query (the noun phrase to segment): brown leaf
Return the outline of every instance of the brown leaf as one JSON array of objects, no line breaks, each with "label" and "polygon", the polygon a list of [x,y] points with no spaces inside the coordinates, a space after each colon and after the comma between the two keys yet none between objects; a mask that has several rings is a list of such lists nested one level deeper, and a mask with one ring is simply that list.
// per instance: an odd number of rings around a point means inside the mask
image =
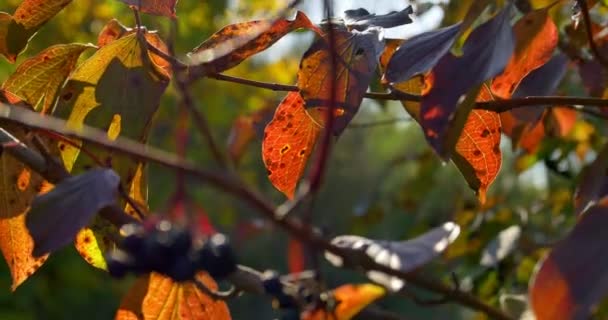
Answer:
[{"label": "brown leaf", "polygon": [[[115,316],[115,320],[145,320],[149,319],[164,320],[229,320],[231,317],[226,303],[220,300],[214,300],[201,291],[192,282],[182,283],[175,283],[169,278],[156,273],[152,273],[138,279],[124,297]],[[200,272],[197,277],[206,287],[212,290],[217,290],[217,285],[213,279],[205,273]]]},{"label": "brown leaf", "polygon": [[17,57],[25,48],[30,38],[34,36],[38,29],[54,16],[73,0],[26,0],[21,3],[12,16],[4,12],[0,12],[0,54],[4,55],[10,62],[14,63]]},{"label": "brown leaf", "polygon": [[281,18],[274,20],[258,20],[228,25],[215,33],[192,51],[189,55],[193,63],[200,65],[192,67],[194,73],[199,72],[218,73],[236,66],[246,59],[255,54],[265,50],[288,33],[300,28],[307,28],[313,30],[318,33],[322,32],[313,24],[303,12],[298,11],[295,19],[291,20]]},{"label": "brown leaf", "polygon": [[289,92],[277,109],[273,119],[266,127],[262,144],[262,154],[269,178],[273,185],[291,199],[294,195],[297,183],[303,174],[308,159],[313,149],[322,125],[310,116],[304,106],[304,101],[298,92]]},{"label": "brown leaf", "polygon": [[26,102],[35,107],[40,113],[45,114],[50,111],[56,100],[58,92],[68,76],[74,68],[79,57],[84,50],[95,47],[91,45],[79,44],[75,44],[57,45],[49,47],[38,54],[22,62],[15,71],[3,84],[2,88],[24,98]]},{"label": "brown leaf", "polygon": [[[128,5],[136,7],[140,11],[147,14],[164,16],[172,18],[175,18],[177,0],[119,0]],[[138,6],[141,4],[141,7]]]}]

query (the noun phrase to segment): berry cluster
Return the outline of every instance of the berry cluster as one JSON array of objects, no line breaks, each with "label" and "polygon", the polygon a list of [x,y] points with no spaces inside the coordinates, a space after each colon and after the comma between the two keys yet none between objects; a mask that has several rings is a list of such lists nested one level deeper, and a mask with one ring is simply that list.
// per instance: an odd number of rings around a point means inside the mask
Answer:
[{"label": "berry cluster", "polygon": [[169,221],[163,220],[148,228],[141,225],[127,225],[120,229],[124,238],[119,245],[119,249],[112,251],[107,260],[109,273],[115,277],[122,277],[129,273],[142,274],[152,272],[163,273],[178,282],[192,280],[198,271],[205,271],[217,279],[225,277],[236,270],[236,259],[226,237],[222,234],[217,233],[205,241],[193,243],[192,234],[186,229],[175,227]]}]

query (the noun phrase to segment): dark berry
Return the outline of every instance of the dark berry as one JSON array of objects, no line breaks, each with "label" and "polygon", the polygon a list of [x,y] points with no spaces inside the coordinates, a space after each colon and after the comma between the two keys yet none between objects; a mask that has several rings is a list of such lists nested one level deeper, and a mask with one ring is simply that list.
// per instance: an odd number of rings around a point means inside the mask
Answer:
[{"label": "dark berry", "polygon": [[110,253],[107,259],[107,266],[109,274],[113,277],[120,278],[124,277],[128,272],[132,271],[133,261],[129,254],[121,250],[115,250]]},{"label": "dark berry", "polygon": [[193,279],[196,273],[196,270],[192,261],[185,256],[181,256],[176,259],[166,274],[174,280],[178,282],[188,281]]},{"label": "dark berry", "polygon": [[236,271],[236,258],[225,236],[221,234],[215,234],[196,252],[194,260],[197,267],[206,271],[214,278],[223,278],[235,271]]}]

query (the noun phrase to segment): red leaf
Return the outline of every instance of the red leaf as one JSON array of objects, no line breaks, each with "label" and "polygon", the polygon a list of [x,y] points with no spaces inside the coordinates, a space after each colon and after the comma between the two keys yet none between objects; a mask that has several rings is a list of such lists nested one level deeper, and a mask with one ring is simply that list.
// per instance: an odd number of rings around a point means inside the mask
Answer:
[{"label": "red leaf", "polygon": [[312,151],[322,126],[309,115],[304,106],[304,101],[298,92],[290,92],[277,108],[273,119],[266,127],[262,147],[263,160],[268,172],[269,178],[273,185],[291,199],[294,195],[297,182],[303,174],[307,161]]}]

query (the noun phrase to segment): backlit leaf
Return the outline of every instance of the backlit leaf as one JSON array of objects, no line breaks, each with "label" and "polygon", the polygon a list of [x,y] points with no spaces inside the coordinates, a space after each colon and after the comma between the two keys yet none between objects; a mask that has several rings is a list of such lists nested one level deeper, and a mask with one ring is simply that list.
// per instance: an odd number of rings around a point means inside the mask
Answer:
[{"label": "backlit leaf", "polygon": [[400,11],[394,11],[384,15],[370,14],[367,10],[362,8],[350,10],[346,10],[344,13],[344,22],[347,27],[352,29],[363,30],[375,26],[385,28],[391,28],[411,23],[412,21],[409,15],[413,13],[413,7],[409,6]]},{"label": "backlit leaf", "polygon": [[290,20],[282,18],[274,20],[259,20],[240,23],[229,25],[215,33],[192,51],[189,55],[193,64],[201,64],[191,68],[203,70],[208,73],[217,73],[231,68],[236,66],[249,57],[268,48],[288,33],[300,28],[307,28],[320,33],[320,31],[308,18],[303,12],[298,11],[294,20]]},{"label": "backlit leaf", "polygon": [[437,63],[450,49],[460,29],[460,24],[456,24],[445,28],[420,34],[409,39],[399,46],[395,53],[392,56],[387,66],[384,77],[388,82],[395,83],[401,82],[410,79],[413,75],[422,74],[433,68]]},{"label": "backlit leaf", "polygon": [[[344,235],[336,237],[332,240],[332,244],[340,247],[353,249],[362,251],[368,256],[378,263],[394,269],[409,272],[427,263],[446,249],[458,236],[460,232],[460,227],[452,222],[448,222],[415,238],[403,241],[373,240],[359,236],[351,235]],[[367,272],[368,278],[386,287],[395,292],[400,290],[405,283],[402,279],[385,274],[381,272],[372,270]],[[326,251],[325,255],[326,259],[335,266],[341,267],[344,263],[342,258]]]},{"label": "backlit leaf", "polygon": [[123,25],[116,19],[111,19],[104,27],[100,32],[98,36],[97,44],[100,48],[115,40],[121,38],[134,30]]},{"label": "backlit leaf", "polygon": [[38,29],[54,16],[73,0],[24,0],[16,10],[12,16],[4,12],[0,12],[0,54],[4,55],[10,62],[15,62],[17,57],[25,48],[30,38],[34,36]]},{"label": "backlit leaf", "polygon": [[[67,119],[68,126],[73,129],[79,129],[85,124],[100,128],[107,128],[109,138],[114,139],[119,135],[143,142],[147,139],[150,123],[160,103],[160,98],[168,84],[170,74],[168,70],[169,66],[159,57],[151,53],[146,55],[147,59],[142,59],[142,47],[136,34],[132,33],[111,42],[102,47],[92,56],[81,64],[70,77],[62,91],[57,105],[55,115]],[[111,162],[112,167],[118,174],[125,185],[131,190],[135,188],[142,191],[143,196],[147,194],[145,174],[141,179],[135,179],[139,166],[137,162],[127,157],[116,155],[110,151],[83,144],[86,148],[102,161]],[[116,228],[104,220],[96,218],[92,228],[98,232],[94,240],[82,234],[76,237],[80,240],[89,239],[90,241],[78,241],[79,251],[87,261],[104,261],[99,252],[104,252],[113,242],[101,235],[108,232],[116,232]],[[67,170],[74,168],[80,169],[95,165],[87,156],[78,158],[79,149],[64,142],[58,142],[58,148]],[[145,33],[146,40],[159,49],[166,52],[166,48],[156,33]],[[100,245],[102,248],[87,250],[94,244]],[[95,266],[103,268],[105,264],[96,263]]]},{"label": "backlit leaf", "polygon": [[601,300],[608,292],[608,277],[606,273],[608,269],[608,246],[604,245],[608,242],[608,233],[604,230],[608,222],[608,210],[603,204],[591,208],[582,216],[574,228],[567,237],[556,244],[546,258],[540,262],[540,267],[531,280],[529,291],[531,305],[537,320],[562,319],[587,319],[591,308]]},{"label": "backlit leaf", "polygon": [[335,85],[335,107],[340,110],[341,116],[337,117],[331,132],[339,136],[357,112],[377,66],[377,62],[384,48],[381,30],[376,28],[371,28],[361,32],[354,30],[350,32],[340,27],[336,27],[333,32],[336,43],[332,46],[336,53],[336,59],[335,74],[332,74],[332,56],[327,36],[317,39],[306,52],[301,60],[298,75],[298,85],[300,92],[306,103],[306,108],[329,107],[331,100],[332,81]]},{"label": "backlit leaf", "polygon": [[[149,319],[164,320],[227,320],[232,319],[225,301],[213,299],[200,290],[192,282],[180,283],[173,282],[170,278],[156,273],[152,273],[138,279],[124,297],[115,316],[115,320],[145,320]],[[217,285],[213,279],[205,273],[200,272],[197,277],[206,287],[212,290],[217,290]]]},{"label": "backlit leaf", "polygon": [[129,5],[136,7],[140,11],[144,13],[155,15],[166,16],[166,17],[175,18],[175,14],[176,12],[175,8],[178,0],[119,0],[122,2]]},{"label": "backlit leaf", "polygon": [[114,204],[117,198],[120,179],[112,169],[94,169],[85,173],[67,178],[59,183],[50,191],[34,198],[26,218],[26,225],[35,243],[33,252],[34,256],[40,256],[54,251],[73,241],[78,231],[89,224],[95,214],[105,207]]},{"label": "backlit leaf", "polygon": [[270,180],[275,187],[289,198],[293,198],[298,180],[303,174],[307,161],[311,154],[322,126],[309,115],[304,106],[304,101],[298,92],[289,92],[277,109],[273,119],[266,127],[262,147],[262,156]]},{"label": "backlit leaf", "polygon": [[44,114],[50,111],[56,99],[57,94],[66,79],[73,69],[81,53],[85,50],[93,47],[92,45],[78,44],[68,44],[51,46],[40,53],[22,62],[15,71],[3,84],[2,88],[18,95],[24,98],[26,102],[35,107],[41,107],[38,111]]},{"label": "backlit leaf", "polygon": [[[31,201],[37,194],[47,191],[49,185],[36,173],[29,170],[26,165],[10,156],[7,152],[0,154],[0,176],[5,177],[0,185],[0,249],[9,268],[12,278],[12,290],[14,290],[38,269],[46,261],[47,256],[36,258],[31,254],[34,247],[34,242],[25,224],[25,219]],[[10,123],[2,122],[2,128],[8,131],[21,141],[29,144],[23,129]],[[16,95],[0,89],[0,102],[19,106],[22,102]]]},{"label": "backlit leaf", "polygon": [[300,319],[305,320],[350,320],[368,305],[385,295],[385,289],[379,286],[371,284],[361,284],[357,285],[351,284],[347,284],[339,287],[330,292],[335,302],[335,308],[331,309],[321,308],[303,313]]},{"label": "backlit leaf", "polygon": [[441,158],[448,159],[452,151],[445,146],[446,135],[449,130],[451,120],[456,110],[456,106],[460,97],[473,87],[479,85],[503,71],[513,51],[514,45],[512,30],[509,21],[512,7],[509,5],[489,21],[472,31],[463,48],[463,55],[459,57],[449,54],[443,57],[435,67],[427,80],[432,84],[429,91],[422,96],[421,117],[421,125],[428,141]]}]

